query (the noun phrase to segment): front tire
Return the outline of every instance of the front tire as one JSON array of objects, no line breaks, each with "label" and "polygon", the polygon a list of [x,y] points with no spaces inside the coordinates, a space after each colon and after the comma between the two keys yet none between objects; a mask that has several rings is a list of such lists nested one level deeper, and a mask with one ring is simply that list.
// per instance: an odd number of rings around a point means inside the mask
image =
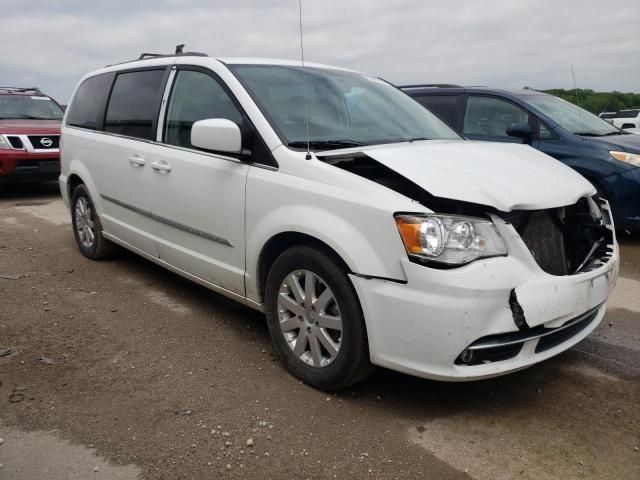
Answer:
[{"label": "front tire", "polygon": [[71,211],[73,231],[78,246],[82,254],[89,259],[96,260],[106,257],[113,251],[113,244],[107,240],[102,235],[102,226],[88,191],[85,185],[81,184],[72,191],[71,206]]},{"label": "front tire", "polygon": [[322,390],[333,391],[344,389],[366,378],[373,370],[369,357],[368,343],[363,315],[354,289],[346,273],[330,255],[310,246],[297,246],[284,251],[275,261],[268,275],[265,292],[266,316],[271,337],[276,351],[286,367],[292,374],[306,383]]}]

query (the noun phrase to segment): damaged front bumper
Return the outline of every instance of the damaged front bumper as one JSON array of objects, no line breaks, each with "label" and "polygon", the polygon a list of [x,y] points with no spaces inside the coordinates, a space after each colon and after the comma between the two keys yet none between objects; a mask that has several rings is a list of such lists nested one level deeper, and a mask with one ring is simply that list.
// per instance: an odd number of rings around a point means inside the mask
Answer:
[{"label": "damaged front bumper", "polygon": [[374,364],[421,377],[449,381],[461,381],[485,378],[524,368],[558,354],[580,341],[596,328],[604,316],[606,301],[615,285],[619,267],[618,247],[614,239],[610,255],[603,264],[584,273],[560,276],[548,274],[540,268],[516,230],[509,223],[496,221],[496,225],[509,247],[509,256],[480,260],[460,268],[446,270],[432,269],[402,259],[407,281],[403,283],[352,275],[351,279],[361,300],[368,332],[371,359]]}]

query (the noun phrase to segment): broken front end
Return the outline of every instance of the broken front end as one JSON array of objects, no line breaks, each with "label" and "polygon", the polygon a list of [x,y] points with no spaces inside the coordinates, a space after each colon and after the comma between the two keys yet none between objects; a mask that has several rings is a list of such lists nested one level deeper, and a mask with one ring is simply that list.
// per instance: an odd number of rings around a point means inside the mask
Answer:
[{"label": "broken front end", "polygon": [[[492,206],[433,196],[425,189],[386,166],[368,157],[355,155],[348,158],[330,158],[333,165],[385,186],[414,200],[433,212],[420,217],[444,219],[419,228],[434,238],[433,245],[444,238],[452,238],[459,243],[468,237],[468,230],[487,224],[494,228],[498,238],[494,241],[490,235],[482,235],[482,242],[496,245],[481,245],[491,255],[461,256],[449,255],[447,263],[438,255],[415,253],[405,238],[412,231],[403,224],[398,227],[407,248],[408,258],[402,260],[407,282],[402,284],[384,280],[351,277],[366,307],[365,316],[370,332],[375,332],[369,340],[374,363],[416,375],[444,380],[478,379],[520,369],[562,352],[588,335],[603,318],[606,301],[616,282],[619,260],[611,212],[606,200],[586,195],[573,204],[553,208],[500,210]],[[403,221],[410,224],[417,215],[399,211]],[[438,228],[444,229],[439,237]]]}]

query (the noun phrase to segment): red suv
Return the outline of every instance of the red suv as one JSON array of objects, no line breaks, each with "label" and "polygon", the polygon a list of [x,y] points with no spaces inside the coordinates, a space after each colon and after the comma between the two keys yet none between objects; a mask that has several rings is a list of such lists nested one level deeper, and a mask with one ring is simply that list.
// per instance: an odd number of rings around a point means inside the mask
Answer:
[{"label": "red suv", "polygon": [[44,181],[57,179],[60,173],[60,154],[59,149],[61,120],[63,116],[63,109],[56,101],[44,94],[37,88],[0,87],[0,184],[24,181]]}]

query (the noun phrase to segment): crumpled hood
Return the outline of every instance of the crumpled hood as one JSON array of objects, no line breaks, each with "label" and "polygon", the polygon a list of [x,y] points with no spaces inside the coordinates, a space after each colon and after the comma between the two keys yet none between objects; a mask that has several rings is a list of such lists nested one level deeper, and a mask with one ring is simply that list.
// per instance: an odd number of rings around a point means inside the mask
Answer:
[{"label": "crumpled hood", "polygon": [[[530,210],[552,208],[574,204],[582,197],[595,194],[595,189],[584,177],[558,161],[526,145],[488,142],[431,140],[408,143],[383,145],[364,148],[358,150],[420,186],[434,196],[491,206],[506,212],[518,209]],[[342,152],[326,152],[323,157],[346,154]]]}]

